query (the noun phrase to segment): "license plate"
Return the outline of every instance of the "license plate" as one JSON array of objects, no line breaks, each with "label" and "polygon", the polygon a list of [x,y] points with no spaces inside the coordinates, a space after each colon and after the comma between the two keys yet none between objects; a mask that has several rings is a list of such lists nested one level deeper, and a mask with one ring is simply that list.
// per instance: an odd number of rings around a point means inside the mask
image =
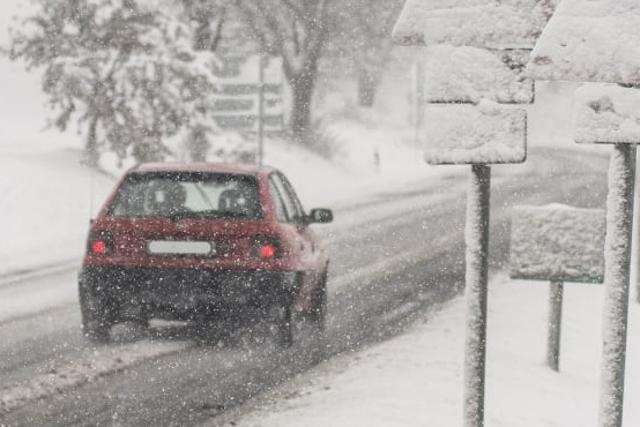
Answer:
[{"label": "license plate", "polygon": [[215,251],[214,245],[210,242],[196,241],[150,241],[148,244],[148,252],[152,254],[163,255],[212,255]]}]

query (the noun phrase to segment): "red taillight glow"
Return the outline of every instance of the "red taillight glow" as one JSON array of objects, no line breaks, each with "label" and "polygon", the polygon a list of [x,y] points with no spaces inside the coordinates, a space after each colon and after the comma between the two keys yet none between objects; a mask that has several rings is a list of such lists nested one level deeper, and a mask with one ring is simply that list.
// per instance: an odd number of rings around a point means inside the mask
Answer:
[{"label": "red taillight glow", "polygon": [[107,252],[108,248],[106,242],[105,242],[101,240],[96,240],[91,242],[91,252],[95,254],[104,254]]},{"label": "red taillight glow", "polygon": [[273,258],[276,254],[276,249],[275,245],[271,243],[261,245],[258,252],[261,258]]}]

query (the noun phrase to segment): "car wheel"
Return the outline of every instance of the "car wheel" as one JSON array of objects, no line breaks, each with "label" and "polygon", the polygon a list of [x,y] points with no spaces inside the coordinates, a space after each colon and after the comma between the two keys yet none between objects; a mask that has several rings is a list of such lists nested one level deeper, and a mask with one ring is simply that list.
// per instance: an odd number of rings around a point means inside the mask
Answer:
[{"label": "car wheel", "polygon": [[82,330],[86,338],[92,342],[99,343],[105,343],[109,342],[111,328],[114,324],[113,307],[103,299],[91,294],[87,288],[81,284],[80,289],[80,303],[82,322]]},{"label": "car wheel", "polygon": [[305,316],[305,321],[311,326],[313,334],[320,336],[324,333],[326,325],[327,303],[327,272],[325,271],[320,282],[320,284],[315,291],[313,296],[314,306],[313,311]]}]

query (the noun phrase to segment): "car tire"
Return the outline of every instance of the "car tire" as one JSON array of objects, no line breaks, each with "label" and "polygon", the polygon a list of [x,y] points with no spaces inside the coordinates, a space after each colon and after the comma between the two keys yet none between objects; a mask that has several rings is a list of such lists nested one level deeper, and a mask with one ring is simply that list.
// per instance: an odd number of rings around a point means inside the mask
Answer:
[{"label": "car tire", "polygon": [[276,310],[277,315],[276,322],[276,341],[278,345],[283,348],[290,348],[293,344],[294,338],[293,311],[290,303],[285,303]]},{"label": "car tire", "polygon": [[313,300],[314,304],[314,308],[313,311],[305,316],[306,323],[310,325],[312,330],[312,334],[320,338],[324,333],[326,326],[327,304],[327,271],[325,270],[320,281],[319,285],[314,292]]},{"label": "car tire", "polygon": [[88,288],[86,285],[81,283],[80,288],[79,297],[81,311],[82,325],[82,330],[85,337],[90,341],[96,343],[108,343],[110,340],[110,334],[111,328],[115,322],[113,314],[113,308],[105,299],[96,297]]}]

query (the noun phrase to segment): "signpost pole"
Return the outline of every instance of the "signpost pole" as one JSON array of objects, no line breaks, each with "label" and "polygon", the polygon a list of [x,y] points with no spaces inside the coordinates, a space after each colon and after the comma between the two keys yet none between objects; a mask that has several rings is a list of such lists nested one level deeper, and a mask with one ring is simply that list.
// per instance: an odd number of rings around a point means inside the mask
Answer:
[{"label": "signpost pole", "polygon": [[609,191],[607,201],[607,226],[605,246],[605,301],[603,331],[603,353],[601,369],[601,385],[599,425],[603,427],[618,427],[622,425],[628,308],[633,214],[633,199],[635,179],[635,166],[636,146],[629,144],[615,144],[611,155],[609,171]]},{"label": "signpost pole", "polygon": [[490,194],[491,169],[488,165],[472,165],[472,172],[470,176],[467,206],[466,231],[466,301],[467,305],[464,377],[464,427],[481,427],[484,423],[484,404],[487,310],[488,250],[489,236]]},{"label": "signpost pole", "polygon": [[549,316],[547,348],[547,363],[550,368],[558,373],[559,370],[559,362],[561,335],[562,314],[563,296],[563,282],[555,280],[550,282],[549,311]]},{"label": "signpost pole", "polygon": [[265,55],[261,55],[259,60],[258,105],[258,114],[257,121],[258,125],[257,134],[258,149],[257,158],[257,163],[260,167],[263,165],[264,149],[264,116],[265,104],[264,100],[265,96],[265,73],[266,61],[267,59]]},{"label": "signpost pole", "polygon": [[423,120],[424,108],[424,83],[423,85],[424,73],[422,62],[417,62],[413,64],[411,73],[412,79],[412,109],[414,132],[414,144],[419,145],[420,131]]}]

